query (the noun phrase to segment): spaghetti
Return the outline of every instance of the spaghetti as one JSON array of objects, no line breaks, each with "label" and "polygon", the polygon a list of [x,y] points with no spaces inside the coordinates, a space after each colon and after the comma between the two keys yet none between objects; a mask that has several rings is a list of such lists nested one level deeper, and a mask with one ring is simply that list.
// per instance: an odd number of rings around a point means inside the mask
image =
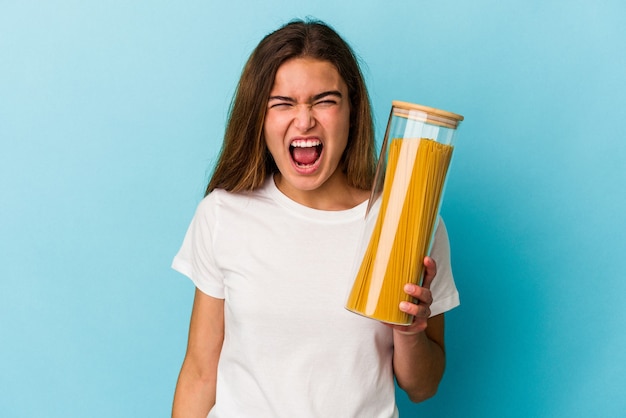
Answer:
[{"label": "spaghetti", "polygon": [[453,147],[427,138],[392,139],[389,149],[380,210],[368,245],[347,301],[346,308],[356,313],[385,322],[406,325],[412,322],[411,316],[401,311],[398,306],[401,301],[410,301],[411,297],[403,291],[404,284],[411,282],[416,283],[421,281],[423,274],[423,259],[429,252],[447,171],[452,155]]}]

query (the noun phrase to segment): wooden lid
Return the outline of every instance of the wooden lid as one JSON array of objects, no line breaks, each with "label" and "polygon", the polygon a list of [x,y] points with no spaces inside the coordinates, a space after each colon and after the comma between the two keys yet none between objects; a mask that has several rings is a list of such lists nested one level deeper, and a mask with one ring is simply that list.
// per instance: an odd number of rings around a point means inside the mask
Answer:
[{"label": "wooden lid", "polygon": [[400,101],[392,101],[393,111],[394,115],[410,119],[414,119],[441,126],[453,129],[455,129],[464,118],[463,116],[450,112],[426,106]]}]

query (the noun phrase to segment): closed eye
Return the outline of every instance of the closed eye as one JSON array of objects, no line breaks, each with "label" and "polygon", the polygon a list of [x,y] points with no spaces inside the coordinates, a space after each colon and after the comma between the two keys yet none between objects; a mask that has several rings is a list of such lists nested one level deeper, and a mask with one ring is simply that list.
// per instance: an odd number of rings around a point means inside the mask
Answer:
[{"label": "closed eye", "polygon": [[269,108],[284,108],[291,107],[292,105],[291,103],[285,102],[279,102],[277,103],[271,103],[269,104]]},{"label": "closed eye", "polygon": [[270,98],[269,96],[268,104],[269,108],[282,108],[289,107],[295,104],[295,100],[293,98],[282,96],[271,96]]},{"label": "closed eye", "polygon": [[337,104],[337,101],[328,99],[330,100],[322,100],[314,103],[315,106],[321,106],[323,107],[335,105]]}]

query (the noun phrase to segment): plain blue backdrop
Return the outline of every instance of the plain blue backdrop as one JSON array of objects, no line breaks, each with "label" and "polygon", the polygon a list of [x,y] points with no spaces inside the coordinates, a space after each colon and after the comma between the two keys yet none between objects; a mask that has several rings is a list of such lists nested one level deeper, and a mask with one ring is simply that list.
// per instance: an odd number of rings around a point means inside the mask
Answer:
[{"label": "plain blue backdrop", "polygon": [[455,274],[463,305],[447,315],[448,368],[437,397],[416,406],[398,394],[403,417],[619,417],[626,413],[626,244],[625,142],[622,125],[626,119],[626,4],[622,1],[481,0],[397,1],[156,1],[0,0],[0,417],[167,417],[184,350],[193,291],[191,282],[169,268],[203,190],[221,142],[227,110],[244,61],[262,36],[294,17],[315,16],[333,25],[352,45],[363,61],[380,136],[393,100],[409,101],[464,114],[442,210],[451,238]]}]

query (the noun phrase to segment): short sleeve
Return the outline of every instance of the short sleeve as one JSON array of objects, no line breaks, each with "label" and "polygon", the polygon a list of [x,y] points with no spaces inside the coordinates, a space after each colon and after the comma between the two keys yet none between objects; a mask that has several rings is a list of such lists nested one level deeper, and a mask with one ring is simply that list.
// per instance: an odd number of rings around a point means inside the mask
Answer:
[{"label": "short sleeve", "polygon": [[433,302],[430,307],[431,311],[431,317],[448,311],[460,305],[460,300],[458,291],[455,284],[452,272],[449,240],[444,221],[440,218],[435,232],[433,244],[430,254],[437,264],[437,273],[431,285],[431,289],[433,296]]},{"label": "short sleeve", "polygon": [[213,297],[223,299],[225,294],[224,289],[223,275],[217,265],[215,258],[214,243],[217,207],[215,196],[209,195],[201,201],[189,226],[180,249],[174,258],[172,264],[172,268],[191,279],[195,286],[204,293]]}]

